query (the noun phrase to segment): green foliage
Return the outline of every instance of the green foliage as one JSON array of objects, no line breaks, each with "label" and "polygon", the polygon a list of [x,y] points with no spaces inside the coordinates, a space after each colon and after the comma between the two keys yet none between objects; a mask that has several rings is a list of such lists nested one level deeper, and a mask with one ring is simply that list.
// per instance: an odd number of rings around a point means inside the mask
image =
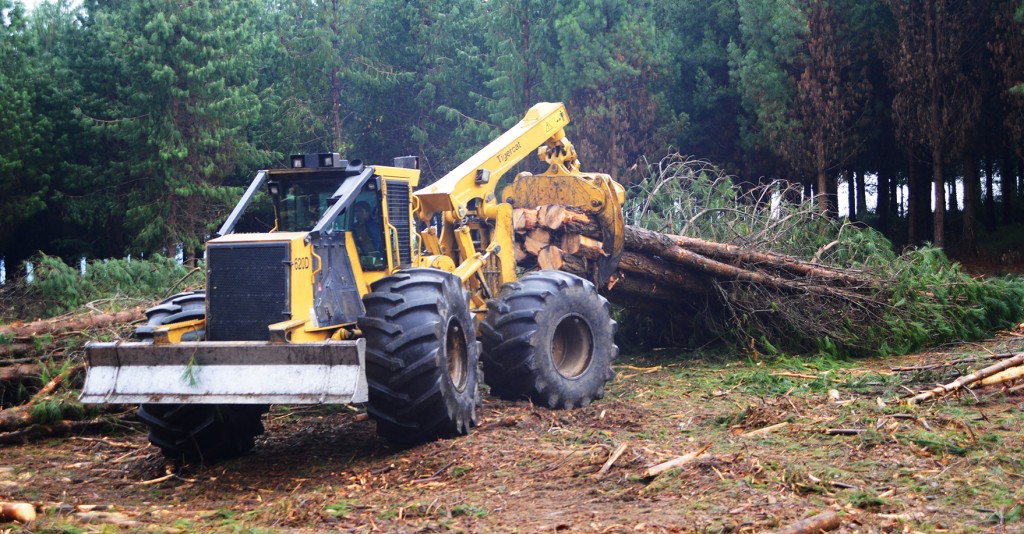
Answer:
[{"label": "green foliage", "polygon": [[130,260],[114,259],[105,261],[94,261],[88,264],[84,278],[76,269],[67,265],[59,258],[41,253],[32,259],[35,266],[35,282],[25,286],[26,298],[39,308],[36,312],[45,316],[53,316],[75,310],[92,301],[115,298],[133,298],[151,301],[170,293],[173,286],[189,273],[189,269],[168,258],[157,256],[144,260]]},{"label": "green foliage", "polygon": [[[651,176],[633,188],[624,208],[629,223],[658,231],[695,237],[813,261],[830,268],[844,269],[875,281],[875,288],[863,301],[779,292],[740,282],[717,282],[720,298],[717,305],[686,317],[691,332],[706,332],[726,340],[739,349],[774,355],[784,352],[815,352],[832,356],[903,353],[947,341],[979,339],[1024,318],[1024,279],[1017,277],[975,278],[966,274],[939,249],[925,246],[897,255],[889,241],[881,233],[821,217],[812,202],[787,202],[793,191],[773,183],[743,191],[720,170],[708,164],[671,156],[651,167]],[[626,315],[620,318],[624,328],[658,335],[658,330],[680,326],[673,322],[658,322]]]},{"label": "green foliage", "polygon": [[1024,315],[1024,279],[1017,277],[975,278],[962,272],[960,265],[950,261],[940,249],[929,247],[909,250],[888,267],[896,274],[891,281],[892,294],[889,311],[884,317],[882,323],[871,329],[871,341],[879,343],[877,350],[879,354],[907,352],[925,346],[953,340],[966,340],[982,338],[999,329],[1011,326]]},{"label": "green foliage", "polygon": [[15,232],[22,223],[45,207],[50,176],[43,149],[53,123],[39,111],[34,96],[38,66],[31,61],[28,52],[30,37],[27,33],[27,21],[24,6],[19,2],[13,4],[7,0],[0,0],[0,63],[0,135],[0,221],[0,247],[13,238]]}]

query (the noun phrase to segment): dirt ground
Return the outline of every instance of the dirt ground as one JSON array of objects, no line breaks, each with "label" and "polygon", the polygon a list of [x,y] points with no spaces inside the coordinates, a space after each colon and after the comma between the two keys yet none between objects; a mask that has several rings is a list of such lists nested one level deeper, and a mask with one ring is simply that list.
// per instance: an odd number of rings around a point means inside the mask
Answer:
[{"label": "dirt ground", "polygon": [[[841,517],[841,532],[1024,531],[1023,391],[983,390],[911,408],[898,402],[911,390],[919,390],[991,362],[954,364],[927,370],[893,370],[1024,349],[1024,334],[1016,331],[991,342],[911,356],[861,360],[793,359],[764,361],[755,356],[701,358],[668,350],[622,357],[606,397],[585,409],[558,412],[486,397],[479,426],[468,436],[398,451],[379,439],[361,407],[274,407],[265,418],[267,431],[249,456],[210,466],[170,466],[147,442],[143,426],[127,422],[122,430],[0,447],[0,500],[35,502],[43,512],[33,525],[0,524],[0,531],[290,531],[645,532],[651,531],[752,532],[776,529],[821,512],[833,511]],[[706,447],[706,452],[690,464],[645,479],[645,468]],[[621,444],[625,450],[602,476],[597,472]],[[778,424],[762,434],[744,434]]]}]

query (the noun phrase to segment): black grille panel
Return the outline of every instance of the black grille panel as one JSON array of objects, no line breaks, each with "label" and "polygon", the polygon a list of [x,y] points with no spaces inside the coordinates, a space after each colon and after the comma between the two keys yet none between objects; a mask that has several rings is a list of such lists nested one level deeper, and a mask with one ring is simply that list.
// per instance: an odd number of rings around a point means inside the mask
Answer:
[{"label": "black grille panel", "polygon": [[268,325],[291,319],[289,295],[290,256],[288,243],[238,243],[234,244],[210,244],[207,253],[207,339],[214,341],[263,341],[269,339]]},{"label": "black grille panel", "polygon": [[410,189],[408,183],[400,181],[394,181],[388,180],[386,184],[387,190],[387,204],[389,223],[397,229],[399,262],[400,267],[406,267],[411,263],[410,208]]}]

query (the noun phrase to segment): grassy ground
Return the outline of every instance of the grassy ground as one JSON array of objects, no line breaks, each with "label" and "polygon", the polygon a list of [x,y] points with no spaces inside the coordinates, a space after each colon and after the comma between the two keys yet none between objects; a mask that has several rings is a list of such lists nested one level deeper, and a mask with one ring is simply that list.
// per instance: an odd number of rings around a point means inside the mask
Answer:
[{"label": "grassy ground", "polygon": [[[950,380],[978,364],[967,363],[920,371],[896,371],[892,369],[1024,349],[1024,333],[1016,332],[984,344],[950,347],[941,352],[871,360],[779,359],[697,357],[664,351],[623,357],[606,398],[584,409],[558,412],[487,398],[479,426],[467,437],[436,442],[406,451],[395,451],[374,435],[374,426],[357,407],[273,408],[266,418],[267,433],[249,456],[212,466],[189,466],[171,471],[134,423],[118,431],[0,447],[0,499],[37,502],[45,512],[30,529],[34,531],[321,531],[331,529],[362,531],[461,531],[490,532],[761,531],[778,528],[826,510],[840,514],[843,532],[1024,531],[1023,392],[984,390],[911,408],[899,402],[908,392]],[[707,452],[689,465],[644,479],[646,467],[707,446]],[[610,453],[624,443],[625,451],[603,477],[596,475]],[[76,512],[75,505],[100,505],[97,509]],[[764,434],[746,433],[779,424]]]}]

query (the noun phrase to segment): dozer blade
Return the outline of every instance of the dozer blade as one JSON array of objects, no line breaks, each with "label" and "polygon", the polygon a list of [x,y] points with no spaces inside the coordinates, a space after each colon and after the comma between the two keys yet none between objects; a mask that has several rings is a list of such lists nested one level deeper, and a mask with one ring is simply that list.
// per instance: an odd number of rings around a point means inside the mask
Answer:
[{"label": "dozer blade", "polygon": [[215,342],[209,341],[157,344],[138,342],[90,343],[85,347],[89,362],[85,383],[80,398],[81,403],[234,404],[305,404],[366,402],[368,393],[365,375],[365,339],[351,341],[332,341],[304,344],[257,342]]}]

